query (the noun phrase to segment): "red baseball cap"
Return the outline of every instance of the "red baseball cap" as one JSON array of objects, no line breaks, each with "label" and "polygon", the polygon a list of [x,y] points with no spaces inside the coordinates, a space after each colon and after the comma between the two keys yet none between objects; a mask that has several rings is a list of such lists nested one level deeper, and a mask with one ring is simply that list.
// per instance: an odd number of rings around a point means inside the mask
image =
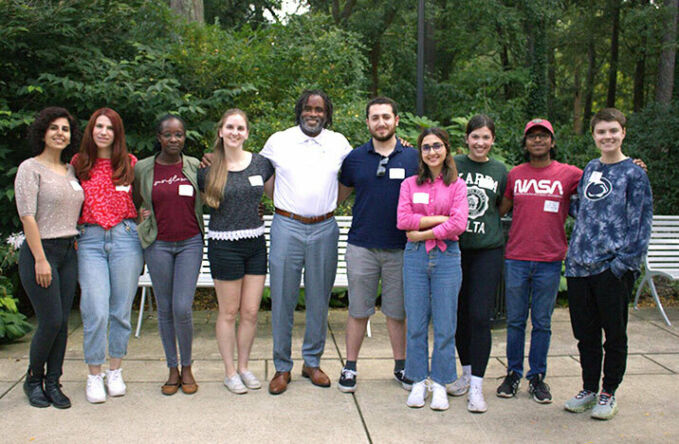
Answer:
[{"label": "red baseball cap", "polygon": [[541,127],[549,131],[553,138],[555,136],[553,128],[551,124],[548,120],[544,119],[537,118],[528,122],[525,127],[524,132],[524,137],[528,132],[529,130],[535,127]]}]

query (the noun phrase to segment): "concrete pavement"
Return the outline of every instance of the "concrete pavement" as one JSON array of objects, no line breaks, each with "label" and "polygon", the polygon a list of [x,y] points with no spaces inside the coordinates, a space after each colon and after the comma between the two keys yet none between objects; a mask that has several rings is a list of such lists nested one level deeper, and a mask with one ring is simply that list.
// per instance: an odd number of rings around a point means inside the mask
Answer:
[{"label": "concrete pavement", "polygon": [[[87,369],[82,358],[82,327],[78,311],[73,312],[62,383],[74,406],[67,410],[32,408],[21,390],[28,361],[29,337],[15,344],[0,345],[0,442],[163,442],[291,442],[376,443],[451,442],[491,443],[502,442],[679,442],[679,329],[666,327],[653,307],[636,311],[630,309],[628,369],[617,396],[621,412],[610,422],[597,422],[585,414],[572,414],[563,410],[563,403],[581,388],[577,350],[566,309],[555,310],[547,380],[555,403],[542,406],[529,399],[526,380],[522,381],[519,395],[513,399],[496,398],[495,391],[505,373],[505,329],[494,330],[491,357],[484,383],[484,393],[490,409],[484,414],[471,414],[466,411],[466,397],[450,398],[451,409],[443,412],[405,407],[407,394],[392,378],[393,363],[384,318],[380,313],[372,319],[373,337],[365,339],[358,363],[358,389],[354,395],[340,393],[336,384],[345,354],[344,327],[347,311],[332,310],[329,317],[329,330],[322,367],[332,379],[332,388],[317,388],[300,376],[304,313],[296,313],[293,343],[293,380],[286,393],[271,397],[265,387],[274,371],[271,355],[272,344],[269,312],[260,312],[258,334],[252,351],[251,370],[263,381],[264,389],[234,396],[222,384],[223,368],[214,337],[215,312],[195,312],[194,373],[200,385],[198,394],[164,397],[159,389],[167,374],[154,315],[145,321],[140,339],[131,338],[123,373],[128,386],[127,395],[95,406],[87,403],[84,392]],[[667,312],[674,324],[679,326],[679,310],[671,309]]]}]

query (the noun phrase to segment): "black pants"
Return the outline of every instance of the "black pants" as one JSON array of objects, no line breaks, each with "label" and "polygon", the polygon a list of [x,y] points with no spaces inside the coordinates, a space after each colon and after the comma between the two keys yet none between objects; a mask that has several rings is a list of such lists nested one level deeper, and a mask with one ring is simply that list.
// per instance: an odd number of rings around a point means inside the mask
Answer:
[{"label": "black pants", "polygon": [[457,328],[455,337],[457,350],[462,365],[472,365],[472,376],[483,377],[488,363],[491,347],[491,335],[490,322],[498,285],[501,277],[503,264],[503,247],[492,249],[462,250],[461,260],[463,276],[461,290],[459,294]]},{"label": "black pants", "polygon": [[[584,389],[594,392],[598,392],[603,360],[603,391],[614,394],[622,380],[626,369],[627,347],[628,302],[632,292],[634,281],[633,273],[629,270],[619,280],[609,269],[599,274],[586,277],[568,277],[568,290],[569,308],[573,333],[578,342]],[[605,341],[602,349],[602,329],[605,334]]]},{"label": "black pants", "polygon": [[21,245],[19,259],[19,272],[22,284],[33,306],[38,321],[38,325],[32,339],[30,350],[30,368],[33,375],[45,374],[45,365],[47,368],[46,375],[58,378],[61,376],[66,346],[68,330],[68,320],[75,293],[77,278],[77,258],[73,238],[61,238],[59,239],[43,239],[42,243],[45,254],[52,270],[52,280],[50,286],[46,288],[39,286],[36,281],[35,270],[35,261],[26,241]]}]

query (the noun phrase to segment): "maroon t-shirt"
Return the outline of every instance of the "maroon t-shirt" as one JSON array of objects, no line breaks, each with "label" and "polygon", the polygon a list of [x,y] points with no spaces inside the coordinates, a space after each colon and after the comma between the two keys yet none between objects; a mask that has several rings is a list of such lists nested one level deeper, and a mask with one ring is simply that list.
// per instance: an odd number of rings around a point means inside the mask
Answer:
[{"label": "maroon t-shirt", "polygon": [[200,233],[200,228],[195,216],[195,197],[196,191],[191,183],[182,173],[182,162],[172,165],[163,165],[156,162],[154,166],[154,175],[152,191],[152,202],[158,228],[157,240],[175,242],[188,239]]}]

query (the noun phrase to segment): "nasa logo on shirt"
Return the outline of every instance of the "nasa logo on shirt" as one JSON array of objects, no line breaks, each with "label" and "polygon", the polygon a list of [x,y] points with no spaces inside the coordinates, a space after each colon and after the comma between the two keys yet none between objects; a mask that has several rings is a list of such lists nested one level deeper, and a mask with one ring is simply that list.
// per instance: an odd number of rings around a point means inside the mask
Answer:
[{"label": "nasa logo on shirt", "polygon": [[609,180],[605,177],[601,177],[601,173],[596,175],[593,173],[586,187],[585,186],[584,194],[587,199],[591,201],[595,201],[603,199],[607,197],[612,191],[612,186]]},{"label": "nasa logo on shirt", "polygon": [[471,186],[467,188],[467,193],[469,212],[469,218],[472,219],[476,219],[476,218],[484,215],[488,208],[488,197],[486,193],[481,189],[476,186]]}]

